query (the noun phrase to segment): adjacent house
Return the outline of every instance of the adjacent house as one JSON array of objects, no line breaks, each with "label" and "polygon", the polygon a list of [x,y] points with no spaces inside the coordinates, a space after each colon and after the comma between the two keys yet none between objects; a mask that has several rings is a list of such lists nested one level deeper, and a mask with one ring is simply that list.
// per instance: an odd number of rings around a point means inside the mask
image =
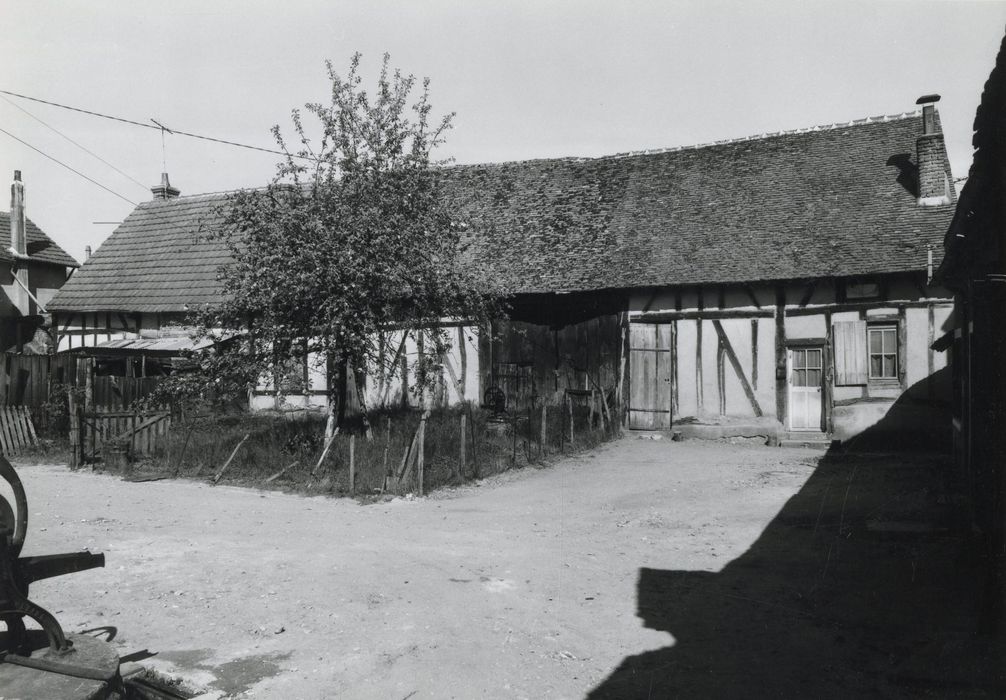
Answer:
[{"label": "adjacent house", "polygon": [[20,171],[15,170],[11,191],[10,212],[0,212],[0,300],[0,350],[6,351],[46,353],[53,344],[46,330],[46,305],[68,278],[70,272],[80,265],[63,250],[25,215],[25,190]]},{"label": "adjacent house", "polygon": [[[568,158],[445,168],[446,188],[493,188],[501,193],[491,204],[498,234],[475,239],[473,249],[516,276],[510,318],[489,331],[458,326],[459,343],[448,362],[461,372],[464,398],[479,399],[490,387],[501,388],[515,407],[598,389],[622,409],[628,428],[653,430],[702,425],[737,434],[795,434],[799,440],[930,438],[942,423],[949,400],[944,357],[930,346],[950,326],[951,294],[929,282],[956,201],[934,96],[925,96],[918,111],[704,145],[593,158]],[[50,305],[60,323],[60,349],[102,346],[183,329],[187,308],[211,301],[219,291],[215,270],[229,259],[225,249],[201,235],[217,224],[225,195],[178,196],[165,179],[152,200],[137,207]],[[369,404],[408,400],[409,373],[406,369],[392,377],[375,376],[368,382]],[[304,369],[304,395],[325,394],[326,378]],[[422,339],[401,340],[389,334],[388,347],[419,353]],[[459,399],[452,383],[441,394],[446,402]]]},{"label": "adjacent house", "polygon": [[974,124],[974,160],[945,240],[945,257],[936,277],[956,294],[955,324],[937,342],[937,347],[950,353],[953,383],[953,429],[957,484],[968,508],[969,528],[980,544],[977,548],[986,577],[978,582],[976,594],[987,630],[1001,633],[1006,626],[1006,470],[1006,134],[1002,127],[1006,104],[1006,43],[1004,39],[981,98]]}]

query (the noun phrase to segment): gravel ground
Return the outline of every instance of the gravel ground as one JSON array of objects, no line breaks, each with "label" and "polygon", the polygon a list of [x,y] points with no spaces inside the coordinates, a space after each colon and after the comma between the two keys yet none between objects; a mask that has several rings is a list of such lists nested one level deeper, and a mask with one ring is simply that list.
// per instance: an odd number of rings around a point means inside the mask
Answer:
[{"label": "gravel ground", "polygon": [[[56,466],[22,466],[31,514],[25,554],[43,554],[85,548],[106,553],[107,567],[41,582],[32,587],[32,599],[55,612],[68,632],[111,626],[121,655],[147,650],[154,655],[138,662],[220,695],[262,698],[550,698],[667,696],[730,697],[756,683],[774,697],[852,697],[892,675],[909,658],[905,643],[926,645],[930,628],[899,628],[900,617],[877,631],[875,605],[890,607],[885,587],[862,575],[880,555],[900,564],[904,558],[904,545],[865,538],[862,563],[855,559],[852,533],[871,518],[896,518],[865,474],[897,472],[845,465],[828,474],[815,469],[820,452],[742,445],[626,438],[544,469],[528,469],[432,496],[368,504],[182,481],[131,482]],[[933,557],[912,564],[912,580],[932,579]],[[900,592],[907,579],[884,576]],[[913,614],[917,600],[898,593]],[[902,511],[914,507],[910,497],[897,501]],[[873,500],[858,495],[862,483]]]}]

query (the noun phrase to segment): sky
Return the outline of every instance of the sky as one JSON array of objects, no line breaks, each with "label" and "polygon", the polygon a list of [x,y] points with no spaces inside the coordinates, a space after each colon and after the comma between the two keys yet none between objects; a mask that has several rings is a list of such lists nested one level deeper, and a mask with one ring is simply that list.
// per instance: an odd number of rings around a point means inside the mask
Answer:
[{"label": "sky", "polygon": [[[431,78],[431,100],[436,113],[456,112],[454,127],[439,155],[464,163],[607,154],[694,144],[915,110],[917,97],[936,92],[954,176],[965,176],[971,160],[971,131],[976,107],[1006,28],[1006,0],[734,1],[425,0],[421,2],[315,0],[173,0],[167,3],[96,0],[73,2],[0,0],[0,89],[145,123],[273,149],[270,128],[276,123],[290,132],[290,110],[327,97],[326,58],[343,72],[354,52],[362,52],[365,81],[371,85],[385,51],[403,72]],[[159,132],[0,94],[0,152],[0,178],[11,179],[15,168],[23,171],[27,215],[73,256],[82,261],[86,245],[96,249],[138,202],[148,200],[164,166],[183,195],[261,186],[274,176],[278,155],[176,136]]]}]

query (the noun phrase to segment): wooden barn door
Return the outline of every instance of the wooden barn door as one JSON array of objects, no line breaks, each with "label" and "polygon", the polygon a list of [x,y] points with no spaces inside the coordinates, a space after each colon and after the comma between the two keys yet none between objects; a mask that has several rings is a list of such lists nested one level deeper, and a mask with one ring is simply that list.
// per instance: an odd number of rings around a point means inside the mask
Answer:
[{"label": "wooden barn door", "polygon": [[672,337],[670,324],[630,323],[630,380],[629,427],[633,429],[659,430],[671,428],[671,341]]}]

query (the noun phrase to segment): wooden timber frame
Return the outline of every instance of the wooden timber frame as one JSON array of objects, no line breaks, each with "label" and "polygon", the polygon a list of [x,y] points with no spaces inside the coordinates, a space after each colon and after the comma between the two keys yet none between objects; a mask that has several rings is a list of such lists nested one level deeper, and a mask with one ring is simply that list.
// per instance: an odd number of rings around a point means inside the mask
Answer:
[{"label": "wooden timber frame", "polygon": [[[653,289],[638,298],[637,310],[627,312],[627,324],[667,324],[670,335],[671,412],[675,421],[697,410],[697,416],[776,417],[784,430],[789,430],[790,372],[790,347],[816,346],[822,350],[821,395],[821,431],[828,436],[836,431],[836,405],[846,425],[850,419],[849,407],[859,404],[894,403],[912,384],[924,384],[922,394],[934,408],[946,399],[937,395],[937,383],[930,380],[940,368],[933,348],[938,326],[950,313],[952,298],[922,284],[914,272],[879,278],[876,297],[852,298],[845,280],[825,278],[731,285]],[[836,389],[834,323],[851,317],[873,326],[888,323],[897,329],[897,380],[869,380],[856,387],[845,382]],[[624,349],[628,365],[624,371],[626,414],[635,411],[631,399],[640,397],[631,390],[638,353],[626,331]],[[774,382],[764,379],[768,365],[774,368]],[[766,333],[763,322],[771,321],[774,338]],[[773,362],[766,362],[765,354],[774,350]],[[687,335],[682,337],[682,324],[687,323]],[[774,406],[767,402],[774,393]],[[920,339],[928,341],[924,349]]]}]

